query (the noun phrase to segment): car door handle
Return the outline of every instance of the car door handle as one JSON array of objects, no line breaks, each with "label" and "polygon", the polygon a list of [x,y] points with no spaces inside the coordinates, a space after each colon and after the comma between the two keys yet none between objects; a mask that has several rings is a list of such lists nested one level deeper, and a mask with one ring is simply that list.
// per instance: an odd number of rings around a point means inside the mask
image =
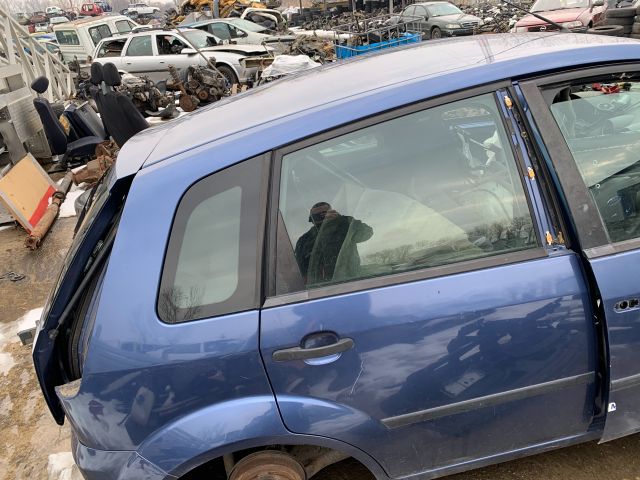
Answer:
[{"label": "car door handle", "polygon": [[296,347],[274,351],[272,355],[273,360],[277,361],[305,360],[329,356],[340,353],[350,349],[354,346],[354,341],[350,338],[342,338],[335,343],[325,346],[313,348],[306,348]]}]

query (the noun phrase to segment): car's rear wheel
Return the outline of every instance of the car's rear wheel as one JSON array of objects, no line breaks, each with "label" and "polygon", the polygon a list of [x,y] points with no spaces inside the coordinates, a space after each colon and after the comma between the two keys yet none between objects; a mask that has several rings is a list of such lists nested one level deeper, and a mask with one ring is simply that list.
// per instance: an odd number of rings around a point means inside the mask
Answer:
[{"label": "car's rear wheel", "polygon": [[224,65],[217,65],[216,67],[221,74],[226,78],[230,85],[236,84],[240,82],[239,81],[235,73],[231,67]]},{"label": "car's rear wheel", "polygon": [[271,450],[266,450],[251,454],[241,459],[233,468],[229,476],[229,480],[306,480],[306,476],[305,471],[301,464],[293,457],[283,452]]},{"label": "car's rear wheel", "polygon": [[431,31],[430,38],[433,39],[437,39],[442,38],[442,33],[440,28],[438,27],[434,27]]}]

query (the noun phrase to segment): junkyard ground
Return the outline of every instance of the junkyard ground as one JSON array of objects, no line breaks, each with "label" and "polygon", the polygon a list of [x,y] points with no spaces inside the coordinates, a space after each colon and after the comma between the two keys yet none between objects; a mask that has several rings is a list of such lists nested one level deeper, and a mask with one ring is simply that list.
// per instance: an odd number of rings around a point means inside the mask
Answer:
[{"label": "junkyard ground", "polygon": [[[9,270],[26,275],[26,279],[16,282],[0,279],[0,480],[44,479],[57,480],[74,480],[80,478],[79,473],[70,467],[70,434],[67,426],[59,427],[50,416],[35,378],[31,360],[31,348],[20,344],[16,335],[19,325],[16,321],[32,309],[42,307],[54,282],[71,240],[75,218],[62,218],[57,220],[39,250],[32,252],[24,247],[24,233],[19,227],[0,230],[0,276]],[[640,434],[601,445],[591,443],[559,450],[450,477],[455,480],[640,480]]]}]

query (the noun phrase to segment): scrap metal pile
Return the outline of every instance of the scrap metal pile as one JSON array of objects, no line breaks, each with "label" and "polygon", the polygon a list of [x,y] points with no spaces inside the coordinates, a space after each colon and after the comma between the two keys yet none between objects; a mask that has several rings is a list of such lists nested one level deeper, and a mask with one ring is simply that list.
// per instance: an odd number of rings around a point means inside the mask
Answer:
[{"label": "scrap metal pile", "polygon": [[[479,33],[507,33],[516,22],[526,14],[524,11],[505,4],[497,3],[484,2],[468,6],[460,6],[461,10],[468,14],[477,16],[483,20],[484,25],[479,28]],[[534,1],[529,0],[513,2],[522,8],[529,10]]]},{"label": "scrap metal pile", "polygon": [[190,66],[179,73],[174,66],[170,65],[169,69],[171,77],[167,84],[167,89],[178,91],[180,92],[179,106],[186,112],[194,111],[201,103],[204,104],[216,101],[230,94],[226,79],[217,69],[203,66]]}]

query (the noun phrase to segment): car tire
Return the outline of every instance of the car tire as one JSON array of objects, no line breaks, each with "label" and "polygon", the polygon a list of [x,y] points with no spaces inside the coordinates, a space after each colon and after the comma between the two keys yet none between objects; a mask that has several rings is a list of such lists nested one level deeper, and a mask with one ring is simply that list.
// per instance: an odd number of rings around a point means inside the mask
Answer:
[{"label": "car tire", "polygon": [[442,33],[440,28],[438,27],[433,27],[430,32],[430,39],[438,39],[442,38]]},{"label": "car tire", "polygon": [[604,19],[603,25],[619,25],[624,26],[633,24],[635,20],[635,17],[609,17]]},{"label": "car tire", "polygon": [[623,26],[623,33],[624,35],[628,35],[628,34],[632,33],[633,25],[627,25]]},{"label": "car tire", "polygon": [[636,34],[640,34],[640,23],[636,23],[632,26],[632,30],[631,33]]},{"label": "car tire", "polygon": [[587,32],[589,34],[602,35],[609,36],[621,36],[623,33],[623,27],[618,25],[602,25],[598,26],[588,29]]},{"label": "car tire", "polygon": [[226,65],[216,65],[217,70],[226,78],[230,85],[236,84],[240,83],[237,76],[232,68]]},{"label": "car tire", "polygon": [[640,34],[638,34],[632,33],[631,35],[630,33],[630,38],[637,39],[639,39],[640,41]]},{"label": "car tire", "polygon": [[640,15],[640,7],[639,5],[636,9],[636,15]]},{"label": "car tire", "polygon": [[623,8],[616,8],[608,9],[606,13],[606,18],[623,18],[635,16],[637,13],[637,9],[634,7],[627,7]]}]

